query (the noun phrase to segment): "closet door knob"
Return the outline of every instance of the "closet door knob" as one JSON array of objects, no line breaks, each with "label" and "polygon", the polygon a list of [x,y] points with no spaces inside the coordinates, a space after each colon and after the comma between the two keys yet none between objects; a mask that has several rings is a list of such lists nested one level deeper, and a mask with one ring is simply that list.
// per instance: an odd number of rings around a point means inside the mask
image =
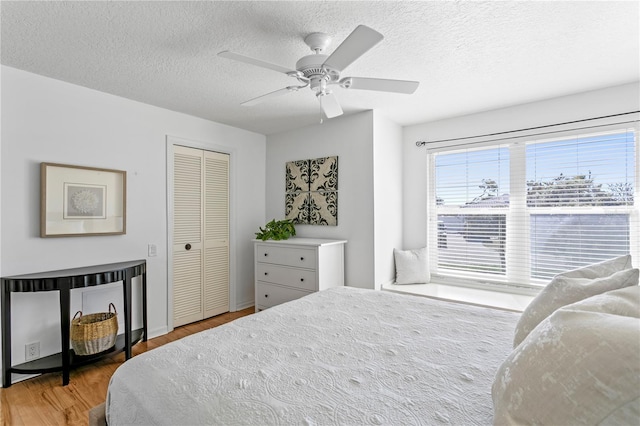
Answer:
[{"label": "closet door knob", "polygon": [[185,248],[187,251],[191,249],[192,248],[191,244],[187,243],[185,246]]}]

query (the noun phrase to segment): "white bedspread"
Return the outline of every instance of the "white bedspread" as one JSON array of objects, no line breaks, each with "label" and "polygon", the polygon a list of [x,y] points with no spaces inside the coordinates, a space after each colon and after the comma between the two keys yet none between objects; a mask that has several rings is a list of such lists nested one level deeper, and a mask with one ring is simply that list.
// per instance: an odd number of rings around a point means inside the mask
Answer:
[{"label": "white bedspread", "polygon": [[487,425],[492,423],[491,385],[498,367],[510,352],[518,314],[484,308],[386,292],[336,287],[179,340],[135,357],[120,366],[111,379],[107,400],[107,419],[110,426],[130,424],[177,425],[215,424],[226,425],[319,425],[334,424],[355,425],[470,424]]}]

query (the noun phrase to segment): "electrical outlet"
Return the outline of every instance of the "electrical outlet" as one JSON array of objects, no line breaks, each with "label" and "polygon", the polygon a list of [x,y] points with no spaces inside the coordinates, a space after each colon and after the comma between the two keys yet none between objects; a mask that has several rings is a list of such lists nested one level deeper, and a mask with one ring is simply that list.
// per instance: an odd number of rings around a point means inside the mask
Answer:
[{"label": "electrical outlet", "polygon": [[32,343],[25,345],[25,361],[29,361],[40,358],[40,342],[34,342],[36,343]]}]

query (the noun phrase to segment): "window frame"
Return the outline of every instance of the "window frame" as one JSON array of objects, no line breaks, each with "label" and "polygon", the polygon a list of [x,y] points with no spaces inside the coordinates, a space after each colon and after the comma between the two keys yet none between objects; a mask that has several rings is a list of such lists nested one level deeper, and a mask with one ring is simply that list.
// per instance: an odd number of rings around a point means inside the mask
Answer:
[{"label": "window frame", "polygon": [[[550,137],[547,133],[544,139],[528,136],[497,140],[451,146],[441,145],[427,150],[427,195],[426,199],[427,247],[432,282],[490,290],[505,291],[522,294],[534,294],[548,283],[548,279],[531,278],[531,231],[530,220],[533,215],[552,214],[622,214],[629,215],[629,250],[636,266],[640,258],[640,154],[639,127],[637,123],[631,124],[625,123],[591,131],[583,129],[554,132]],[[634,204],[630,206],[539,207],[527,206],[526,165],[527,161],[526,154],[527,146],[574,137],[582,138],[595,135],[601,135],[632,132],[635,136],[634,153],[635,166],[634,187]],[[436,174],[435,159],[437,155],[496,148],[505,145],[509,150],[509,206],[500,207],[464,209],[459,206],[437,206],[436,201]],[[505,273],[503,277],[469,271],[442,268],[438,267],[438,215],[485,214],[495,215],[503,212],[506,217]]]}]

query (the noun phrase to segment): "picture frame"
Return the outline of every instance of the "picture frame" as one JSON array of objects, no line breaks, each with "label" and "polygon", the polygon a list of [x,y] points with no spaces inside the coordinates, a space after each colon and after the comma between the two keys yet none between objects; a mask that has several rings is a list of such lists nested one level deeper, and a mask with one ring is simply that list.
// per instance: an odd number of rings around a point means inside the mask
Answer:
[{"label": "picture frame", "polygon": [[40,236],[44,238],[51,237],[114,235],[126,234],[126,171],[91,167],[43,162],[40,166],[41,181]]}]

